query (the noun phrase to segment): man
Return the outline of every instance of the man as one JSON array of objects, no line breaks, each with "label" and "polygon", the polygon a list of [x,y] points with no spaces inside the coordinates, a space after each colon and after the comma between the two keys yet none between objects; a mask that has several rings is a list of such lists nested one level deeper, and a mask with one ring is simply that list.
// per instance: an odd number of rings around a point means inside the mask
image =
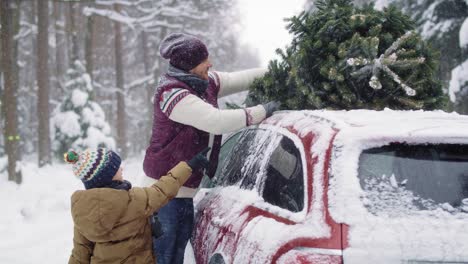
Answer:
[{"label": "man", "polygon": [[[168,72],[160,79],[154,98],[154,117],[151,141],[146,153],[144,162],[145,180],[154,181],[164,174],[179,161],[185,161],[207,147],[211,147],[211,151],[208,155],[211,163],[206,172],[209,177],[213,176],[216,170],[222,134],[232,132],[253,124],[257,124],[270,115],[279,107],[279,103],[273,102],[248,108],[232,110],[224,110],[218,109],[217,101],[219,97],[246,90],[255,78],[260,77],[265,73],[265,69],[255,69],[232,73],[208,72],[212,66],[206,45],[196,37],[180,33],[168,35],[160,44],[160,54],[164,59],[168,59],[170,64]],[[187,243],[191,236],[194,221],[193,198],[200,183],[203,175],[202,170],[197,170],[181,188],[175,198],[159,211],[158,216],[163,228],[163,236],[155,241],[155,251],[158,263],[183,263],[184,251]]]}]

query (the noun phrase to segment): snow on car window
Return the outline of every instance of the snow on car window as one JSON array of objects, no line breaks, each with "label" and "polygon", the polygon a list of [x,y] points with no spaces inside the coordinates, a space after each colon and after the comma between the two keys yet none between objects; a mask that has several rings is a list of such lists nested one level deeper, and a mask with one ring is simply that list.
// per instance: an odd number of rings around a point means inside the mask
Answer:
[{"label": "snow on car window", "polygon": [[266,166],[273,152],[276,148],[281,140],[283,136],[280,134],[271,131],[258,129],[260,130],[254,130],[255,134],[252,140],[249,145],[249,149],[246,155],[246,159],[242,168],[242,175],[246,175],[242,182],[240,187],[247,189],[251,189],[255,186],[260,175],[266,175]]},{"label": "snow on car window", "polygon": [[389,176],[383,175],[380,177],[365,179],[363,182],[365,194],[362,198],[363,203],[370,212],[374,214],[384,214],[391,217],[411,214],[423,208],[430,210],[436,209],[437,207],[433,201],[429,199],[424,199],[416,195],[411,191],[405,189],[405,187],[398,187],[394,175]]},{"label": "snow on car window", "polygon": [[222,163],[222,167],[217,172],[217,178],[224,186],[241,184],[241,187],[245,189],[252,189],[255,185],[257,180],[257,176],[265,173],[265,165],[274,150],[283,136],[273,132],[262,129],[247,129],[239,137],[236,144],[227,156],[226,161]]},{"label": "snow on car window", "polygon": [[388,216],[408,215],[418,211],[427,210],[431,211],[440,208],[452,213],[466,212],[467,208],[462,201],[468,201],[468,169],[468,145],[450,144],[431,144],[419,145],[395,144],[364,150],[360,157],[358,175],[364,194],[362,198],[366,207],[374,214],[384,214]]}]

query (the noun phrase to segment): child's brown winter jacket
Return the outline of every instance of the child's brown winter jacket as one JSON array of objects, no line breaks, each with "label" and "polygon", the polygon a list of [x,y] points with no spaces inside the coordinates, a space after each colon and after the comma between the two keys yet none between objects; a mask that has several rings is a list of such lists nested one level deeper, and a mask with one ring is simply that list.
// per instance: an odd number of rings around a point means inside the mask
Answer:
[{"label": "child's brown winter jacket", "polygon": [[153,255],[151,229],[149,217],[163,206],[176,195],[179,189],[191,175],[192,170],[185,162],[181,162],[151,187],[141,188],[133,188],[128,191],[108,188],[100,188],[76,191],[71,198],[71,208],[74,225],[74,247],[68,263],[135,263],[142,264],[149,263],[154,264],[155,260]]}]

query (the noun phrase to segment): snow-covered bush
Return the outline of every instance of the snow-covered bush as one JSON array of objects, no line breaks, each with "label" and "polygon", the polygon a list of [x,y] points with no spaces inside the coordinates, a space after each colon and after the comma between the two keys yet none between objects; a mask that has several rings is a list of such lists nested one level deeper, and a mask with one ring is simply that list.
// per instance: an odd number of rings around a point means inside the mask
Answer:
[{"label": "snow-covered bush", "polygon": [[62,103],[57,106],[52,115],[51,122],[52,129],[51,130],[53,141],[52,145],[54,153],[59,157],[65,152],[70,149],[83,150],[87,148],[106,147],[111,149],[115,149],[115,142],[110,133],[110,127],[106,120],[104,112],[98,103],[94,102],[91,97],[92,97],[93,88],[90,76],[86,72],[84,65],[78,60],[74,62],[72,69],[67,70],[67,77],[66,88],[67,94]]}]

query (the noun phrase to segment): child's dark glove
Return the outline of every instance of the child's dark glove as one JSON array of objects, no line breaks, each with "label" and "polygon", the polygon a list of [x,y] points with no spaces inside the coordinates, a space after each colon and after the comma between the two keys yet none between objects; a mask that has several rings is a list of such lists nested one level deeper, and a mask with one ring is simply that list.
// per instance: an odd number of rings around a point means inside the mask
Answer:
[{"label": "child's dark glove", "polygon": [[194,171],[200,168],[205,168],[205,169],[209,166],[209,162],[206,156],[207,152],[211,149],[208,147],[206,148],[197,154],[190,160],[187,163],[192,169]]},{"label": "child's dark glove", "polygon": [[266,112],[266,118],[270,117],[273,113],[273,112],[278,110],[281,105],[282,104],[276,101],[271,101],[267,103],[262,105],[264,108]]}]

